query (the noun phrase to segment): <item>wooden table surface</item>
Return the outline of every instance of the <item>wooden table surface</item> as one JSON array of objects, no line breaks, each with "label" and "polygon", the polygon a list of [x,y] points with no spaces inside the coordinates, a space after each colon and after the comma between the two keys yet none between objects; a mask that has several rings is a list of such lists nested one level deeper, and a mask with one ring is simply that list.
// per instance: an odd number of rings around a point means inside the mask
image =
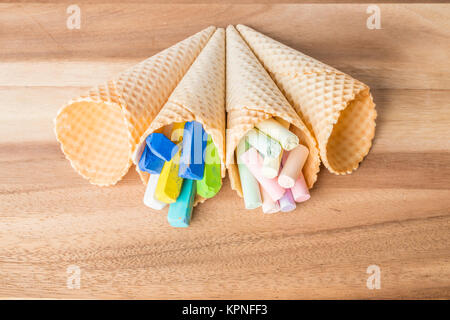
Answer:
[{"label": "wooden table surface", "polygon": [[[15,2],[0,5],[0,298],[214,298],[450,298],[450,5],[381,4],[381,30],[369,30],[366,26],[368,4],[352,5],[313,4],[309,5],[141,4],[108,3],[91,4],[81,1],[81,30],[70,30],[66,28],[67,4],[44,3],[30,4]],[[223,26],[243,23],[350,74],[371,86],[378,113],[376,138],[371,152],[356,172],[347,176],[335,176],[322,167],[310,200],[298,206],[296,212],[265,215],[259,210],[245,211],[242,200],[230,189],[228,177],[219,195],[196,208],[190,228],[172,229],[166,221],[166,212],[154,212],[142,204],[144,187],[133,169],[114,187],[102,188],[91,185],[74,172],[60,150],[53,133],[53,119],[63,103],[130,66],[209,25]],[[369,265],[378,265],[381,271],[381,289],[369,290],[366,285]],[[67,267],[77,265],[81,271],[81,289],[69,289]]]}]

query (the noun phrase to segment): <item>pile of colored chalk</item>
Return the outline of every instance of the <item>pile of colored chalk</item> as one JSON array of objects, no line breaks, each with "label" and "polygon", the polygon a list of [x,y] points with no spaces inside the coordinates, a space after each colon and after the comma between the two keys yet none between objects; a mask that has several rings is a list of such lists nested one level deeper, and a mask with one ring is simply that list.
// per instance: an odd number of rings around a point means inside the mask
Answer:
[{"label": "pile of colored chalk", "polygon": [[303,202],[310,198],[309,191],[302,173],[302,169],[309,154],[308,148],[299,143],[299,137],[273,118],[258,124],[241,139],[236,150],[236,154],[240,178],[246,209],[253,209],[261,206],[264,213],[286,212],[294,210],[297,202]]},{"label": "pile of colored chalk", "polygon": [[162,133],[153,133],[147,136],[146,145],[139,162],[139,169],[151,174],[144,197],[144,204],[159,211],[169,204],[168,221],[173,227],[186,227],[190,224],[195,195],[197,194],[205,198],[212,198],[220,189],[222,184],[221,177],[221,165],[217,149],[211,138],[204,130],[200,123],[193,121],[192,122],[174,123],[171,130],[170,139]]}]

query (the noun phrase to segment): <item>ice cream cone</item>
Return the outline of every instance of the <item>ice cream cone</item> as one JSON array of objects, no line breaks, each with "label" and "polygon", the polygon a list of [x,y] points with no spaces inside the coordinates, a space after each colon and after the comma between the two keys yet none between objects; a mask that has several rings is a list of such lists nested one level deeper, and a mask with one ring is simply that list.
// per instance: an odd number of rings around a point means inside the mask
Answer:
[{"label": "ice cream cone", "polygon": [[[134,154],[133,161],[137,163],[144,147],[146,137],[150,134],[174,123],[194,121],[201,123],[204,129],[211,137],[214,144],[217,148],[221,164],[221,176],[224,177],[226,172],[225,165],[225,108],[224,104],[225,96],[225,33],[223,29],[219,28],[212,36],[204,48],[170,96],[167,102],[142,136],[140,140],[139,145]],[[149,174],[140,170],[136,167],[143,181],[147,182]],[[197,196],[195,203],[201,202],[204,200]]]},{"label": "ice cream cone", "polygon": [[375,125],[376,111],[369,87],[348,75],[276,41],[246,26],[238,25],[237,28],[245,40],[306,124],[313,132],[318,143],[321,159],[328,170],[336,174],[343,174],[350,173],[357,168],[359,164],[369,151],[375,131]]},{"label": "ice cream cone", "polygon": [[60,109],[55,120],[55,134],[66,157],[77,172],[94,184],[104,186],[113,185],[125,175],[132,163],[131,158],[141,135],[145,131],[161,109],[167,99],[207,42],[216,27],[209,27],[140,63],[121,74],[116,78],[90,90],[87,94],[71,101]]},{"label": "ice cream cone", "polygon": [[227,131],[227,145],[226,162],[229,173],[232,189],[237,191],[242,197],[242,189],[235,156],[235,150],[243,136],[258,123],[271,118],[279,118],[283,124],[290,124],[290,130],[298,136],[300,143],[308,147],[309,155],[303,168],[303,172],[308,185],[312,187],[316,180],[320,162],[315,140],[308,129],[286,99],[242,38],[233,26],[228,26],[227,31],[227,76],[226,109],[228,114]]}]

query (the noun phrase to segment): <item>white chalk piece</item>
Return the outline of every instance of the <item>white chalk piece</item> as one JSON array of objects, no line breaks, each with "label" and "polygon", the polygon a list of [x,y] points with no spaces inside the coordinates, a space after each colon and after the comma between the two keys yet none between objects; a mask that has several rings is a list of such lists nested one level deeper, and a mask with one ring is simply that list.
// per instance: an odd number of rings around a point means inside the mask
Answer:
[{"label": "white chalk piece", "polygon": [[278,184],[285,188],[292,188],[299,177],[302,173],[302,169],[306,160],[308,156],[309,152],[308,148],[302,145],[298,145],[297,147],[290,151],[288,155],[284,157],[283,162],[283,167],[278,177]]},{"label": "white chalk piece", "polygon": [[259,130],[263,132],[280,143],[283,149],[289,151],[295,148],[299,143],[299,138],[292,132],[275,120],[276,119],[270,119],[266,120],[259,123],[256,126]]},{"label": "white chalk piece", "polygon": [[279,142],[273,139],[264,133],[256,129],[250,129],[244,137],[249,144],[256,149],[265,157],[270,157],[274,158],[279,156],[282,150],[281,146]]},{"label": "white chalk piece", "polygon": [[280,206],[278,201],[273,201],[270,196],[264,188],[260,188],[262,194],[263,200],[262,208],[263,212],[268,214],[275,213],[280,211]]},{"label": "white chalk piece", "polygon": [[167,204],[155,198],[155,191],[158,180],[160,175],[158,174],[151,174],[150,176],[144,196],[143,200],[145,205],[151,208],[156,210],[160,210],[164,208]]},{"label": "white chalk piece", "polygon": [[280,166],[282,155],[284,153],[280,153],[278,157],[273,158],[268,156],[264,158],[263,164],[262,171],[263,176],[270,179],[277,177],[280,171]]}]

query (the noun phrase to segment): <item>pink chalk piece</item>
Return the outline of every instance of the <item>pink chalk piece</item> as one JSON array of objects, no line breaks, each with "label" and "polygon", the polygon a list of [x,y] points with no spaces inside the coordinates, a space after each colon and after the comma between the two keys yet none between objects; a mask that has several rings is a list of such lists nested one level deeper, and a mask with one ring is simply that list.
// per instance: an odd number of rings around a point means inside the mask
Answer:
[{"label": "pink chalk piece", "polygon": [[260,188],[262,193],[263,201],[262,208],[263,212],[268,214],[275,213],[279,211],[280,211],[280,206],[278,201],[273,201],[268,193],[264,188]]},{"label": "pink chalk piece", "polygon": [[279,200],[285,194],[285,189],[278,184],[276,177],[271,179],[267,178],[262,175],[263,159],[256,149],[252,147],[241,155],[241,161],[246,165],[249,170],[259,183],[262,188],[267,192],[273,201]]},{"label": "pink chalk piece", "polygon": [[283,196],[279,201],[280,209],[283,212],[287,212],[292,211],[296,208],[296,204],[293,198],[293,197],[292,193],[290,189],[288,189]]},{"label": "pink chalk piece", "polygon": [[302,173],[301,175],[297,180],[292,188],[290,189],[292,193],[293,197],[296,202],[303,202],[309,199],[310,198],[310,194],[303,175]]},{"label": "pink chalk piece", "polygon": [[292,188],[299,177],[302,173],[302,169],[305,163],[309,153],[309,149],[301,144],[291,150],[287,156],[283,157],[283,167],[278,177],[278,182],[281,187],[286,188]]}]

